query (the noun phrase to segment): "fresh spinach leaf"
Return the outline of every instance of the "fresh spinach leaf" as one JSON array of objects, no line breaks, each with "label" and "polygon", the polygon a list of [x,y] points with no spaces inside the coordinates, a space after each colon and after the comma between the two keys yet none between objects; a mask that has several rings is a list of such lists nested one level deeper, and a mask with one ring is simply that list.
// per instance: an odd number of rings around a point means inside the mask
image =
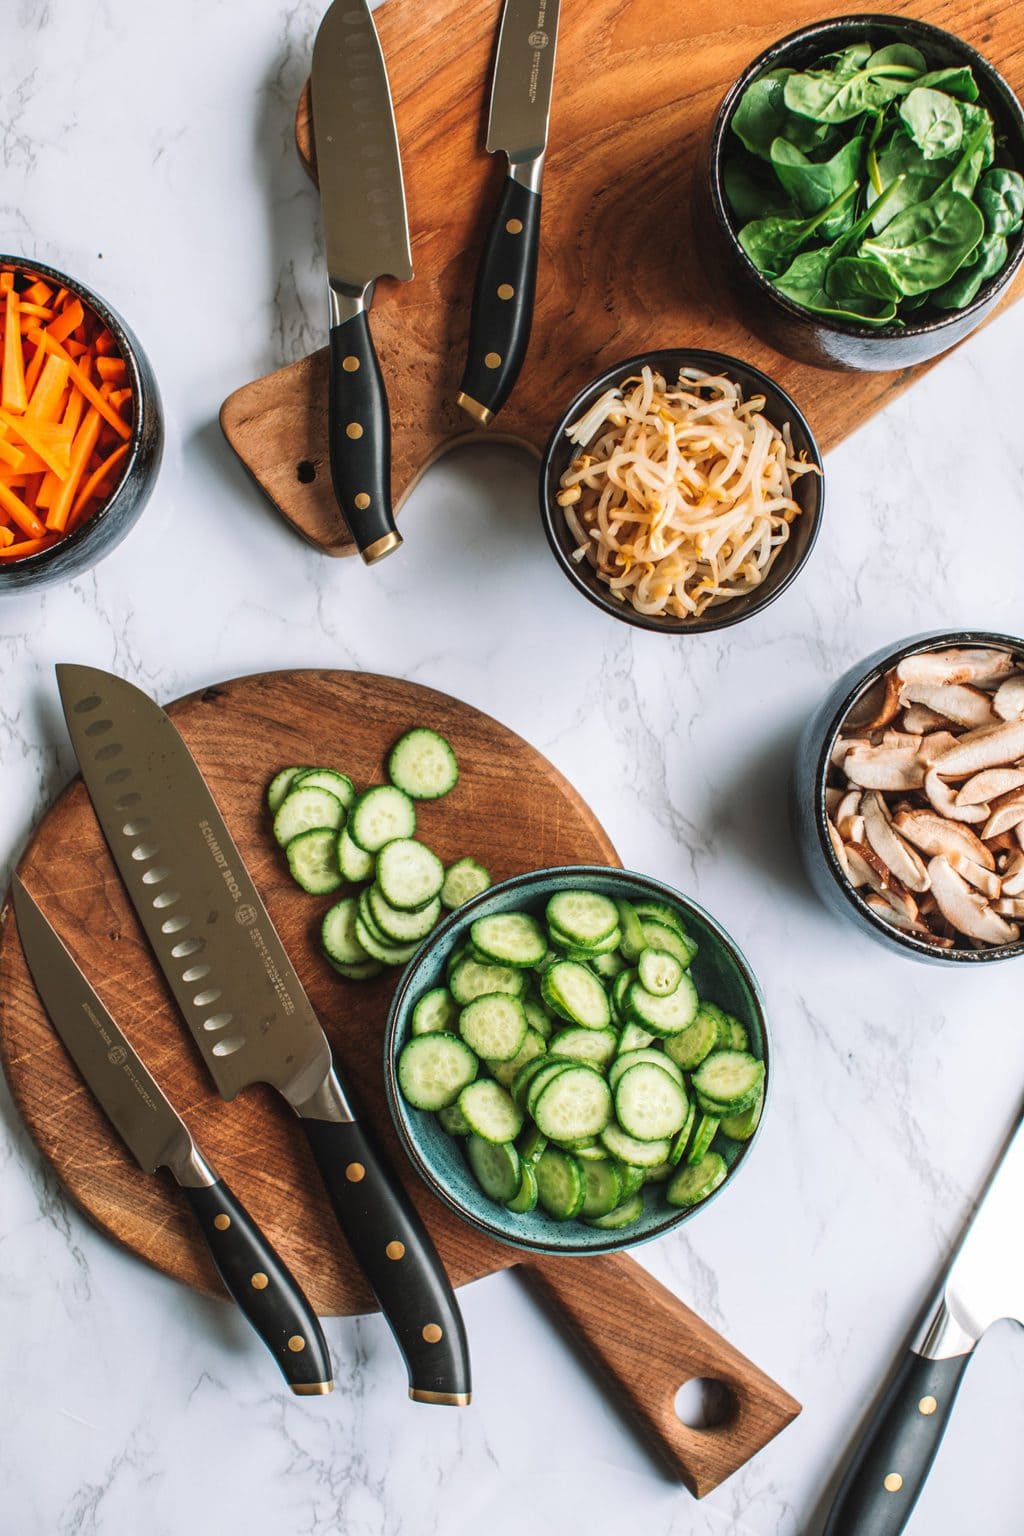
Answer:
[{"label": "fresh spinach leaf", "polygon": [[938,89],[949,95],[970,103],[977,102],[979,91],[970,66],[953,66],[923,74],[914,82],[915,86]]},{"label": "fresh spinach leaf", "polygon": [[914,62],[906,62],[904,45],[890,45],[869,56],[863,66],[852,73],[834,70],[816,70],[790,74],[784,83],[783,94],[785,104],[792,113],[820,122],[833,124],[846,122],[866,112],[872,112],[884,106],[898,94],[901,82],[916,81],[924,61],[918,53]]},{"label": "fresh spinach leaf", "polygon": [[841,256],[829,264],[825,279],[826,292],[835,300],[844,301],[849,308],[851,301],[877,301],[885,305],[899,301],[901,293],[889,270],[875,258],[864,256]]},{"label": "fresh spinach leaf", "polygon": [[839,299],[831,297],[826,287],[831,254],[829,247],[799,254],[786,270],[775,281],[775,286],[793,302],[808,310],[833,318],[867,324],[889,324],[896,318],[896,299],[886,301],[863,295],[852,295]]},{"label": "fresh spinach leaf", "polygon": [[973,258],[960,269],[948,283],[931,294],[931,302],[940,310],[950,310],[964,307],[972,302],[983,284],[1001,271],[1008,257],[1007,241],[1004,235],[990,234],[984,237]]},{"label": "fresh spinach leaf", "polygon": [[784,100],[784,84],[792,71],[780,69],[759,77],[744,92],[732,117],[731,130],[752,154],[763,160],[770,160],[771,144],[776,137],[784,137],[798,148],[810,150],[823,143],[830,135],[830,127],[795,116],[787,109]]},{"label": "fresh spinach leaf", "polygon": [[885,46],[869,54],[864,66],[872,71],[895,66],[906,72],[908,78],[917,78],[924,75],[928,65],[923,54],[913,46],[900,43],[893,43]]},{"label": "fresh spinach leaf", "polygon": [[974,197],[984,217],[987,231],[993,235],[1009,236],[1020,231],[1024,222],[1024,178],[1016,171],[997,167],[988,171],[982,179]]},{"label": "fresh spinach leaf", "polygon": [[740,229],[738,239],[745,252],[759,270],[769,275],[783,271],[793,257],[823,223],[855,195],[857,184],[852,184],[825,208],[808,218],[802,219],[770,217],[750,222]]},{"label": "fresh spinach leaf", "polygon": [[[803,215],[808,216],[823,209],[856,181],[860,175],[865,141],[863,137],[857,137],[844,144],[830,160],[813,162],[800,150],[783,137],[774,140],[771,149],[771,163],[779,182]],[[828,220],[822,227],[822,234],[825,239],[839,232],[839,228],[829,227],[836,221]],[[839,212],[839,224],[849,219],[849,211],[846,205]]]},{"label": "fresh spinach leaf", "polygon": [[863,241],[857,254],[875,257],[887,267],[903,295],[912,295],[937,289],[950,280],[983,237],[984,219],[972,200],[958,192],[940,189],[924,202],[911,206],[892,219],[880,233]]},{"label": "fresh spinach leaf", "polygon": [[947,159],[958,151],[962,142],[964,125],[958,103],[950,96],[933,88],[917,86],[900,100],[899,115],[915,145],[920,149],[926,160]]},{"label": "fresh spinach leaf", "polygon": [[726,161],[723,168],[723,188],[730,207],[737,220],[742,224],[761,218],[771,216],[797,218],[802,211],[784,193],[763,162],[732,159]]}]

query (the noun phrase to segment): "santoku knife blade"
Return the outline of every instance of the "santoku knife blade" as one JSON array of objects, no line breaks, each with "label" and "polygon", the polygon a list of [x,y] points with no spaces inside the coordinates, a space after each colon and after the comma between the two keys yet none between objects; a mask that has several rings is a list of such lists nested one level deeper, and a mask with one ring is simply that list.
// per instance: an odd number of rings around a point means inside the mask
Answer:
[{"label": "santoku knife blade", "polygon": [[216,1267],[226,1287],[277,1362],[293,1392],[299,1395],[320,1395],[332,1390],[330,1357],[320,1325],[300,1287],[241,1202],[202,1157],[190,1133],[113,1019],[17,875],[13,876],[12,893],[19,938],[36,988],[55,1030],[95,1098],[142,1169],[149,1174],[165,1166],[182,1189],[196,1217]]},{"label": "santoku knife blade", "polygon": [[489,153],[505,152],[508,172],[479,267],[473,301],[468,356],[457,402],[479,425],[488,426],[510,395],[525,359],[531,329],[538,261],[542,173],[547,143],[559,15],[559,0],[505,0],[493,80],[486,146]]},{"label": "santoku knife blade", "polygon": [[397,549],[402,541],[394,522],[391,503],[390,417],[386,391],[370,333],[368,319],[375,280],[384,274],[408,282],[413,274],[399,146],[386,68],[371,13],[364,0],[335,0],[323,19],[315,41],[310,79],[317,172],[323,215],[330,300],[329,445],[335,499],[366,563],[372,563]]},{"label": "santoku knife blade", "polygon": [[62,705],[87,788],[121,877],[168,984],[222,1096],[229,1100],[250,1083],[265,1082],[281,1093],[300,1117],[344,1233],[395,1335],[409,1370],[410,1395],[420,1401],[461,1404],[469,1401],[469,1362],[461,1312],[433,1244],[415,1209],[348,1100],[334,1066],[328,1041],[198,767],[168,716],[141,689],[88,666],[62,665],[57,668]]},{"label": "santoku knife blade", "polygon": [[940,1443],[960,1382],[977,1342],[992,1323],[1007,1318],[1024,1322],[1024,1121],[1012,1137],[967,1228],[918,1337],[900,1365],[847,1470],[828,1519],[824,1536],[898,1536],[908,1521]]}]

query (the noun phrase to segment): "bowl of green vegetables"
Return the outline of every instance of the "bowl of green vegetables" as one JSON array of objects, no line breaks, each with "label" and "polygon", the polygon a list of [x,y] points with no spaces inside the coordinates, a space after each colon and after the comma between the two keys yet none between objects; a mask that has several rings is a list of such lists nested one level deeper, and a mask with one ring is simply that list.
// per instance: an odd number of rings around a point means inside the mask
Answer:
[{"label": "bowl of green vegetables", "polygon": [[1024,113],[1014,93],[991,64],[967,44],[934,26],[905,16],[859,15],[813,24],[782,39],[754,60],[726,95],[710,129],[703,186],[711,205],[701,227],[710,231],[751,326],[782,351],[818,365],[869,370],[898,369],[934,358],[975,329],[1000,299],[1024,260]]},{"label": "bowl of green vegetables", "polygon": [[419,1173],[442,1201],[476,1229],[516,1247],[547,1253],[609,1252],[656,1237],[689,1218],[729,1182],[747,1159],[761,1120],[769,1074],[769,1041],[763,999],[750,967],[725,930],[699,906],[657,881],[617,868],[576,866],[536,871],[504,881],[451,914],[409,965],[393,998],[385,1040],[384,1067],[389,1104],[400,1139]]}]

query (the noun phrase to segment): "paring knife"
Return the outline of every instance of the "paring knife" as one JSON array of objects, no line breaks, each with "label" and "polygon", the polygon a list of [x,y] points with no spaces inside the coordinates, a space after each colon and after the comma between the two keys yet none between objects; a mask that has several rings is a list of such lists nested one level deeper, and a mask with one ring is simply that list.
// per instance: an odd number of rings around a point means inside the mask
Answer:
[{"label": "paring knife", "polygon": [[560,0],[505,0],[492,88],[486,144],[488,153],[505,152],[509,168],[478,271],[472,309],[468,357],[457,402],[479,425],[487,426],[508,399],[524,362],[531,329],[538,261],[542,180],[554,70]]},{"label": "paring knife", "polygon": [[350,1103],[334,1066],[329,1043],[193,757],[169,718],[143,691],[106,672],[78,665],[60,665],[57,670],[61,698],[75,751],[102,830],[152,949],[222,1098],[229,1100],[250,1083],[263,1082],[278,1090],[299,1116],[348,1243],[389,1322],[408,1367],[411,1398],[430,1403],[465,1405],[471,1396],[468,1351],[461,1313],[435,1248],[415,1209]]},{"label": "paring knife", "polygon": [[335,0],[321,23],[314,45],[311,85],[316,162],[324,225],[330,306],[329,441],[334,496],[366,564],[374,563],[401,545],[391,505],[391,429],[387,396],[367,320],[376,279],[386,274],[407,282],[413,275],[399,147],[388,80],[377,33],[365,0]]},{"label": "paring knife", "polygon": [[51,1022],[86,1083],[137,1162],[148,1174],[166,1166],[188,1199],[224,1285],[273,1356],[294,1394],[319,1395],[332,1391],[330,1356],[320,1325],[299,1285],[240,1201],[203,1158],[187,1128],[146,1069],[17,875],[11,885],[18,932],[29,970]]},{"label": "paring knife", "polygon": [[897,1536],[906,1526],[941,1441],[960,1382],[977,1342],[992,1323],[1005,1318],[1024,1321],[1024,1122],[1016,1130],[967,1229],[918,1336],[899,1367],[847,1471],[827,1521],[824,1536]]}]

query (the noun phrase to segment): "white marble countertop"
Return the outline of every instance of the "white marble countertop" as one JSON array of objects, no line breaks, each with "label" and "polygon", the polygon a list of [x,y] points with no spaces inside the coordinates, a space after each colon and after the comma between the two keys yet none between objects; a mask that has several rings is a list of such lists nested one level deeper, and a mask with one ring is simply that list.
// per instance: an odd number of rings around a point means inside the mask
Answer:
[{"label": "white marble countertop", "polygon": [[[1024,1069],[1021,969],[1009,965],[962,977],[892,957],[827,914],[805,885],[792,850],[784,797],[794,735],[833,677],[872,648],[922,629],[963,624],[1022,631],[1024,468],[1019,395],[1024,306],[993,324],[829,457],[829,506],[813,562],[785,599],[745,626],[684,644],[629,631],[575,598],[548,556],[535,512],[534,465],[507,448],[469,450],[430,471],[403,513],[406,550],[372,572],[307,550],[267,507],[221,438],[216,411],[229,390],[324,340],[316,200],[291,151],[291,117],[321,5],[310,0],[185,0],[159,8],[126,0],[10,0],[0,17],[4,88],[0,109],[0,248],[51,261],[93,283],[137,329],[161,380],[169,433],[162,477],[147,513],[117,553],[79,582],[0,605],[4,870],[73,766],[57,712],[53,663],[81,659],[122,672],[165,700],[222,677],[289,665],[362,667],[423,681],[486,709],[541,748],[592,804],[628,864],[679,885],[725,922],[750,957],[768,996],[777,1060],[775,1099],[754,1159],[737,1186],[687,1228],[637,1257],[804,1403],[803,1416],[740,1473],[700,1504],[667,1480],[514,1278],[502,1274],[461,1293],[474,1346],[475,1404],[457,1414],[407,1404],[401,1365],[379,1317],[327,1323],[339,1387],[329,1400],[289,1400],[238,1316],[169,1282],[101,1237],[68,1205],[0,1088],[0,1536],[175,1536],[181,1532],[355,1536],[643,1530],[666,1536],[809,1536],[833,1474],[927,1293],[1020,1106]],[[1005,1323],[984,1339],[911,1530],[934,1536],[1008,1536],[1021,1530],[1024,1337]],[[557,655],[558,688],[544,685]]]}]

